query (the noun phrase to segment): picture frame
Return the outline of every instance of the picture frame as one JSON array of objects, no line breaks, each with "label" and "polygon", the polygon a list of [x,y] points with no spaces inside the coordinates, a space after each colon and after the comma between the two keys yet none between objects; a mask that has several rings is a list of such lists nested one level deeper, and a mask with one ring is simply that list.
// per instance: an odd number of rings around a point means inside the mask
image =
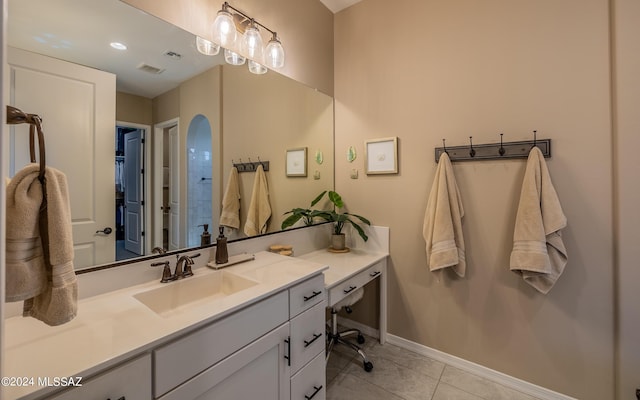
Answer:
[{"label": "picture frame", "polygon": [[365,169],[367,175],[384,174],[394,174],[398,173],[398,166],[397,147],[398,137],[387,137],[389,138],[384,138],[369,140],[365,141]]},{"label": "picture frame", "polygon": [[303,147],[299,148],[290,149],[286,150],[286,177],[307,177],[307,147]]}]

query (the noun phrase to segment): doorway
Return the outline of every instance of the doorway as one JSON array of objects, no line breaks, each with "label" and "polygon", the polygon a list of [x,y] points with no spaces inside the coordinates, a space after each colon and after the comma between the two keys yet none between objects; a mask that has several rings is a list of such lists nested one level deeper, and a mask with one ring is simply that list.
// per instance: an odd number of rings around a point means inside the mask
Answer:
[{"label": "doorway", "polygon": [[212,136],[211,126],[207,118],[202,115],[197,115],[190,122],[187,135],[187,218],[188,247],[201,246],[201,234],[203,233],[204,225],[213,228],[212,223]]},{"label": "doorway", "polygon": [[116,261],[132,258],[144,255],[144,198],[145,194],[144,165],[145,154],[144,149],[144,143],[145,129],[134,126],[119,125],[116,128],[115,183],[115,189],[116,219],[115,223],[116,245]]}]

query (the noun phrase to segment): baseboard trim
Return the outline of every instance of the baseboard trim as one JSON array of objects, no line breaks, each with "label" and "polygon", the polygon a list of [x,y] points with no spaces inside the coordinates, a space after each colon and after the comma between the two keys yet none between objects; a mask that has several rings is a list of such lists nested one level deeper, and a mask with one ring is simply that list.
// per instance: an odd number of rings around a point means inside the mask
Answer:
[{"label": "baseboard trim", "polygon": [[[490,380],[510,388],[537,398],[543,400],[578,400],[574,398],[542,387],[508,375],[435,349],[423,345],[388,333],[386,342],[445,363],[470,373]],[[363,334],[373,337],[379,338],[379,331],[366,325],[360,323],[346,318],[339,317],[339,323],[347,328],[354,329],[360,329]]]}]

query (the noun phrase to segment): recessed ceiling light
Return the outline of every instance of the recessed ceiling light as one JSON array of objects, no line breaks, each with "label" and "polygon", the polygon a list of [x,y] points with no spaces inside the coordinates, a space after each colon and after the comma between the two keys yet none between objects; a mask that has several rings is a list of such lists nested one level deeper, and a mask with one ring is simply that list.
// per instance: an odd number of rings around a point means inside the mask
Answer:
[{"label": "recessed ceiling light", "polygon": [[114,42],[110,43],[110,46],[115,49],[120,50],[126,50],[127,48],[128,47],[124,44],[119,42]]}]

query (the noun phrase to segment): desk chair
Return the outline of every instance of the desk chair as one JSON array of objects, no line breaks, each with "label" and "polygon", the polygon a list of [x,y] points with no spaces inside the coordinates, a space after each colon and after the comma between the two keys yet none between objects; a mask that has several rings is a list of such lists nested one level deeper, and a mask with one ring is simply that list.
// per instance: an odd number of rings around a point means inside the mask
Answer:
[{"label": "desk chair", "polygon": [[328,362],[331,352],[336,344],[342,344],[348,346],[359,354],[363,361],[363,367],[366,372],[370,372],[373,368],[373,364],[368,360],[365,354],[358,345],[344,339],[344,337],[356,335],[358,344],[363,344],[366,340],[359,329],[351,329],[343,331],[338,331],[337,320],[337,315],[341,308],[345,308],[348,313],[352,313],[351,306],[361,299],[363,296],[364,288],[359,288],[359,289],[347,296],[331,307],[331,326],[327,326],[327,337],[326,360]]}]

